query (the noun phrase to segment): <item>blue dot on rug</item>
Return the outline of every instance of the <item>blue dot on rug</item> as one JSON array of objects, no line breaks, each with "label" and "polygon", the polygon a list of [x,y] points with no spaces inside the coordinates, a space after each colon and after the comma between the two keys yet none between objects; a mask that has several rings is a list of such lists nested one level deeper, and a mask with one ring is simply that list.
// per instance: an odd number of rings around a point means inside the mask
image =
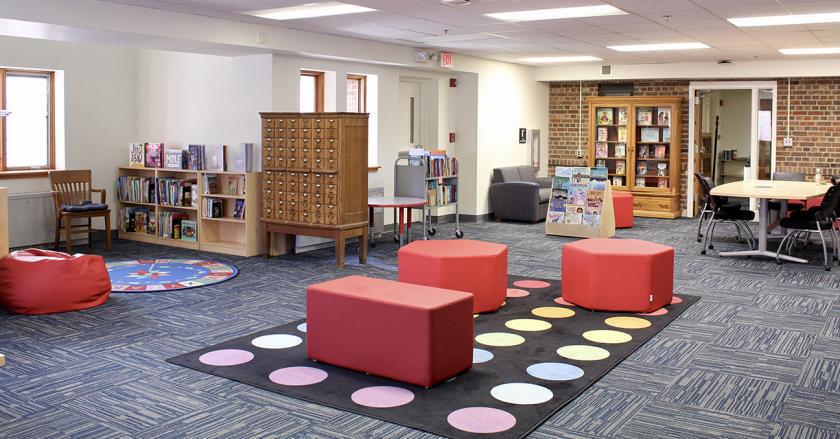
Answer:
[{"label": "blue dot on rug", "polygon": [[238,275],[238,269],[233,265],[212,261],[185,259],[143,259],[139,260],[113,262],[106,264],[111,281],[113,292],[148,292],[177,290],[210,285],[226,281]]}]

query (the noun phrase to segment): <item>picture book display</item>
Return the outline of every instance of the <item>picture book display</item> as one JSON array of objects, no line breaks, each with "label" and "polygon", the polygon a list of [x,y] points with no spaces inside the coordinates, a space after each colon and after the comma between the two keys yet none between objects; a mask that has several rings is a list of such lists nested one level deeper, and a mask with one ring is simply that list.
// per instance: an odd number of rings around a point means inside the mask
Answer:
[{"label": "picture book display", "polygon": [[597,125],[613,125],[613,108],[598,108],[596,111]]},{"label": "picture book display", "polygon": [[182,150],[167,149],[164,154],[164,168],[171,169],[183,169],[183,161],[184,155]]},{"label": "picture book display", "polygon": [[598,158],[604,158],[608,157],[608,143],[599,142],[595,144],[595,157]]},{"label": "picture book display", "polygon": [[145,143],[129,143],[129,167],[145,167]]},{"label": "picture book display", "polygon": [[622,107],[623,108],[618,108],[618,117],[617,124],[620,125],[627,125],[628,123],[627,109]]},{"label": "picture book display", "polygon": [[641,126],[648,126],[653,124],[653,113],[652,109],[648,108],[642,108],[638,110],[637,124]]},{"label": "picture book display", "polygon": [[657,112],[658,116],[658,125],[665,126],[670,126],[670,107],[660,107]]},{"label": "picture book display", "polygon": [[606,142],[608,139],[608,129],[605,127],[599,127],[597,130],[597,141],[600,142]]},{"label": "picture book display", "polygon": [[662,142],[670,143],[671,139],[671,132],[670,128],[663,128],[662,131]]},{"label": "picture book display", "polygon": [[[552,181],[551,194],[546,221],[546,233],[568,236],[611,236],[614,232],[614,221],[611,200],[607,203],[605,199],[610,196],[608,180],[608,169],[604,167],[557,167]],[[609,221],[602,223],[604,213],[609,213]]]},{"label": "picture book display", "polygon": [[666,146],[664,145],[656,145],[654,149],[654,158],[657,159],[665,159],[666,157]]},{"label": "picture book display", "polygon": [[615,157],[618,158],[624,158],[626,155],[626,144],[624,143],[617,143],[615,147]]},{"label": "picture book display", "polygon": [[626,142],[627,140],[627,128],[625,127],[619,127],[617,130],[617,140],[620,142]]},{"label": "picture book display", "polygon": [[225,145],[206,145],[206,161],[204,169],[212,171],[225,171]]},{"label": "picture book display", "polygon": [[616,163],[615,174],[620,175],[624,175],[626,172],[626,162],[624,161],[617,161]]},{"label": "picture book display", "polygon": [[659,133],[659,128],[654,128],[648,127],[646,128],[641,128],[640,135],[640,142],[660,142]]},{"label": "picture book display", "polygon": [[162,167],[164,144],[162,143],[145,143],[145,167],[156,168]]}]

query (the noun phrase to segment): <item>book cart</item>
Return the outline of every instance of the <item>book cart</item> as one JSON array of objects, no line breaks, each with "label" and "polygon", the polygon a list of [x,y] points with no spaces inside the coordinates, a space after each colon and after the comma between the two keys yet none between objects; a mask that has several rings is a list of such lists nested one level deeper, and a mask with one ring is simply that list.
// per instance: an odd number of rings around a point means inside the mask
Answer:
[{"label": "book cart", "polygon": [[611,191],[606,168],[566,167],[557,167],[552,182],[551,194],[548,211],[545,223],[545,233],[551,235],[590,238],[607,238],[615,235],[615,219]]},{"label": "book cart", "polygon": [[[433,155],[411,156],[402,152],[395,161],[394,170],[394,197],[406,197],[421,198],[426,200],[426,204],[423,208],[423,239],[427,240],[437,232],[431,224],[433,210],[449,206],[454,206],[455,212],[455,237],[460,240],[465,235],[460,228],[458,204],[458,176],[457,157],[450,155]],[[399,237],[395,229],[394,239],[399,242]],[[398,222],[394,212],[394,224]]]}]

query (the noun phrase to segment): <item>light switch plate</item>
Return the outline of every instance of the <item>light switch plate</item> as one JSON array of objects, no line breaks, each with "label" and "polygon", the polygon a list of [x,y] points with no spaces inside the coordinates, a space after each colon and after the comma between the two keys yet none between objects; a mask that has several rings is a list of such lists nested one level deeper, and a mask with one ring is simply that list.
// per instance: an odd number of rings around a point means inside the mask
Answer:
[{"label": "light switch plate", "polygon": [[783,146],[788,147],[792,147],[793,145],[793,139],[789,137],[785,137],[783,140]]}]

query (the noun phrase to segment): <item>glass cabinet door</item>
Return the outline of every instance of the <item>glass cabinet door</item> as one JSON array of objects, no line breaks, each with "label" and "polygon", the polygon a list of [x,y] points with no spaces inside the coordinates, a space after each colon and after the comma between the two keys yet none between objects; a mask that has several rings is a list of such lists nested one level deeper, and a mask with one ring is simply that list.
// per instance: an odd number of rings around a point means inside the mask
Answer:
[{"label": "glass cabinet door", "polygon": [[672,151],[671,126],[671,118],[672,110],[671,106],[663,107],[640,106],[635,108],[635,163],[633,188],[667,189],[671,188],[671,153],[679,154],[678,150]]},{"label": "glass cabinet door", "polygon": [[621,187],[626,188],[628,183],[627,148],[629,127],[628,119],[630,111],[629,106],[598,106],[595,110],[594,166],[607,168],[609,182],[615,187]]}]

